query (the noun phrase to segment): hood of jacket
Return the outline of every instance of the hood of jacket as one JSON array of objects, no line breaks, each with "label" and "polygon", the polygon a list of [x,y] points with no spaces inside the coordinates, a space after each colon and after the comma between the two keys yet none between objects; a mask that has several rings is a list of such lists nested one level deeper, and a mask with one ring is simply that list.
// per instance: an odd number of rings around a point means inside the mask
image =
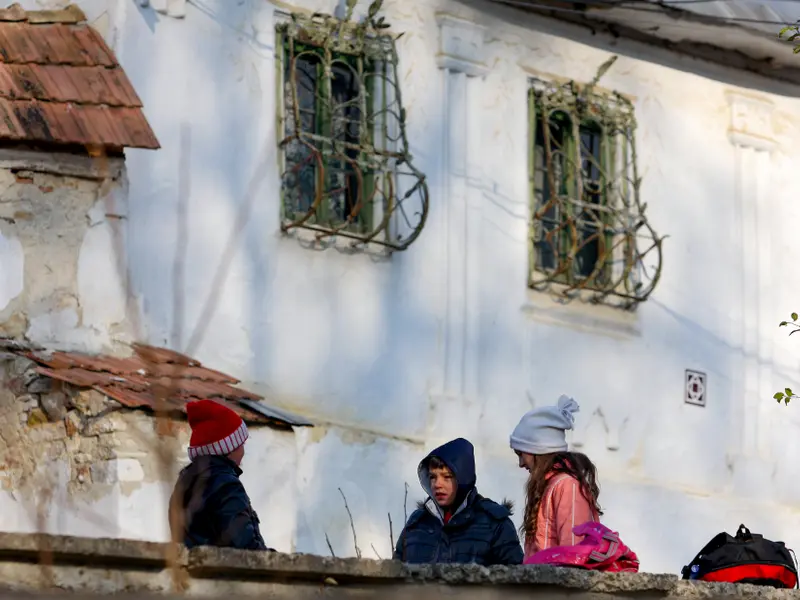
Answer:
[{"label": "hood of jacket", "polygon": [[458,488],[453,507],[458,507],[457,512],[461,510],[476,484],[476,477],[474,453],[474,447],[467,439],[457,438],[431,451],[420,463],[418,469],[418,475],[421,486],[431,499],[433,495],[430,485],[428,464],[431,458],[435,457],[442,461],[452,472],[456,480]]}]

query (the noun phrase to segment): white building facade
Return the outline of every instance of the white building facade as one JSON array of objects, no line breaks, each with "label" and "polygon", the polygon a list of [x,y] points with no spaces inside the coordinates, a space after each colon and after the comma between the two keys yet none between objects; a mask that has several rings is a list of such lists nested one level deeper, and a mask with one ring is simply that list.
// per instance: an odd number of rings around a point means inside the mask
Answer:
[{"label": "white building facade", "polygon": [[[124,257],[127,298],[121,305],[113,286],[91,288],[99,328],[107,311],[124,311],[134,338],[196,355],[206,364],[235,375],[273,404],[308,417],[316,426],[289,434],[258,430],[244,476],[270,544],[281,550],[328,554],[327,533],[338,557],[356,554],[342,495],[346,496],[363,556],[389,556],[389,512],[395,540],[402,526],[406,482],[409,514],[421,496],[415,466],[430,448],[458,436],[475,443],[479,490],[488,497],[514,499],[520,516],[525,478],[507,444],[510,431],[524,412],[569,393],[582,405],[571,444],[598,464],[604,520],[639,554],[643,570],[677,572],[714,534],[740,525],[800,548],[800,472],[792,460],[800,425],[796,407],[775,405],[774,391],[796,386],[799,351],[777,323],[797,307],[793,269],[799,257],[793,179],[799,161],[800,83],[696,58],[521,9],[490,2],[386,0],[381,9],[397,47],[397,93],[382,88],[381,106],[402,107],[410,160],[417,175],[388,192],[388,173],[402,168],[399,126],[383,125],[355,87],[326,89],[324,62],[306,60],[316,96],[287,95],[286,62],[291,55],[285,30],[294,14],[345,14],[333,0],[308,0],[296,5],[255,0],[145,0],[79,3],[117,55],[140,97],[162,149],[126,151],[128,181]],[[333,154],[278,147],[292,125],[293,100],[309,115],[307,147],[338,134],[321,106],[339,93],[340,107],[366,108],[389,150],[358,177],[341,165],[366,160],[364,148],[343,133],[338,176]],[[153,486],[120,497],[115,535],[161,539],[166,536],[166,497]],[[573,99],[558,96],[564,121],[551,121],[547,142],[536,139],[547,91],[567,89],[576,82]],[[591,92],[602,114],[577,112],[582,92],[612,56],[618,56]],[[421,182],[423,173],[428,196],[411,195],[406,216],[391,201]],[[329,192],[314,217],[299,225],[321,184]],[[324,165],[307,179],[289,174],[294,161]],[[358,75],[365,69],[357,54],[339,63]],[[394,240],[401,247],[414,233],[419,235],[404,250],[390,251],[376,242]],[[340,226],[357,237],[314,235]],[[558,294],[578,286],[587,288],[565,303]],[[791,47],[764,44],[792,61]],[[353,244],[373,230],[381,230],[367,245]],[[356,6],[353,22],[365,17],[367,3]],[[62,533],[81,533],[77,525],[60,527]],[[603,127],[584,126],[590,114]],[[674,34],[678,21],[659,27]],[[547,278],[547,291],[530,286]]]}]

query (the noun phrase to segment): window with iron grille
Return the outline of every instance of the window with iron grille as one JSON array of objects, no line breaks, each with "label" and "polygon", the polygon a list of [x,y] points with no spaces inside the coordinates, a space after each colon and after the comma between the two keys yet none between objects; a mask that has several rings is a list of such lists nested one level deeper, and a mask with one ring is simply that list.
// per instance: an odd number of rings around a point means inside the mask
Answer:
[{"label": "window with iron grille", "polygon": [[533,289],[554,291],[564,298],[580,296],[595,302],[605,302],[629,308],[646,299],[652,291],[661,274],[661,242],[645,218],[645,206],[640,203],[634,135],[635,123],[632,103],[618,94],[603,96],[593,91],[593,86],[582,87],[573,82],[557,85],[535,80],[529,94],[531,145],[530,155],[531,215],[529,284]]},{"label": "window with iron grille", "polygon": [[304,16],[291,14],[291,22],[278,27],[280,77],[282,82],[280,125],[281,129],[282,211],[284,231],[299,228],[316,230],[318,239],[336,235],[353,239],[357,243],[373,242],[398,250],[405,249],[419,234],[427,216],[428,192],[424,175],[413,167],[405,131],[405,115],[397,79],[397,57],[393,37],[385,32],[382,19],[375,21],[373,12],[371,20],[357,24],[325,15]]}]

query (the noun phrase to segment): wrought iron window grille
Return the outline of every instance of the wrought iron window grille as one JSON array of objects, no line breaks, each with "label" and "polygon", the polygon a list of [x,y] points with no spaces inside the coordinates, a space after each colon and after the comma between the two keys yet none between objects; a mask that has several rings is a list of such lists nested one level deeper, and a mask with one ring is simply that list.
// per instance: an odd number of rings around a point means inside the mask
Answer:
[{"label": "wrought iron window grille", "polygon": [[658,237],[645,216],[646,204],[641,203],[635,139],[636,122],[632,103],[619,93],[599,93],[595,85],[617,57],[613,57],[600,68],[593,82],[582,86],[575,82],[555,83],[534,79],[529,94],[531,146],[529,171],[531,179],[531,223],[529,239],[529,288],[553,292],[565,302],[578,297],[594,303],[604,303],[630,309],[648,298],[659,280],[662,267],[662,237]]},{"label": "wrought iron window grille", "polygon": [[361,22],[351,21],[355,0],[349,0],[345,19],[318,13],[311,15],[291,14],[290,21],[277,26],[280,78],[279,113],[282,213],[282,229],[285,233],[297,228],[313,230],[318,241],[335,236],[350,238],[355,246],[371,243],[382,245],[393,251],[405,250],[422,232],[428,213],[429,194],[425,175],[413,166],[406,130],[406,121],[398,75],[397,37],[387,32],[389,25],[377,15],[383,0],[376,0],[370,5],[366,19]]}]

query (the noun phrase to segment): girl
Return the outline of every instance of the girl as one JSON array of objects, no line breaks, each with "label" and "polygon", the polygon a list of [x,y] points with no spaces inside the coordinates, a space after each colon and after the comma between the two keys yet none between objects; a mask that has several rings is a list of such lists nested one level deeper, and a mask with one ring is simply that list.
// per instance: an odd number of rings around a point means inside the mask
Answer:
[{"label": "girl", "polygon": [[524,549],[525,559],[539,551],[556,546],[566,546],[578,544],[583,539],[573,534],[573,528],[588,521],[598,521],[602,514],[598,501],[599,490],[595,465],[583,454],[568,451],[565,432],[574,426],[574,413],[579,412],[579,405],[574,399],[561,395],[557,405],[534,409],[524,415],[510,437],[510,446],[518,456],[520,468],[524,468],[530,473],[526,488],[526,503],[521,530],[525,541]]}]

